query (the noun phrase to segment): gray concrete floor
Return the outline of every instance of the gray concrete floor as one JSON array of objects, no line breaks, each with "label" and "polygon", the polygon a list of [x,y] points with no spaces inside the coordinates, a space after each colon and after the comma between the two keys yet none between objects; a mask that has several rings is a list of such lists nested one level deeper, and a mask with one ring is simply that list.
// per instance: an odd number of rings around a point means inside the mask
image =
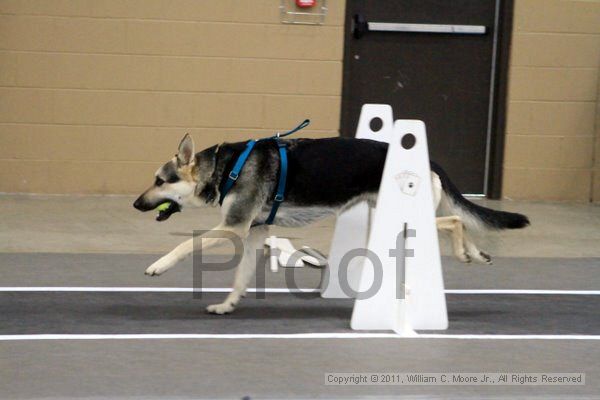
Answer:
[{"label": "gray concrete floor", "polygon": [[[352,339],[218,339],[0,341],[0,398],[243,398],[448,398],[600,398],[600,341],[580,340]],[[151,213],[141,214],[130,207],[133,197],[45,196],[1,195],[0,203],[4,215],[0,223],[0,286],[97,286],[190,287],[192,278],[189,261],[157,279],[142,275],[147,264],[188,237],[194,229],[210,229],[219,221],[216,209],[190,211],[175,215],[163,223],[156,223]],[[444,257],[444,273],[447,289],[545,289],[600,290],[600,210],[599,205],[484,201],[492,207],[526,213],[533,223],[527,230],[487,235],[479,240],[482,247],[495,257],[495,266],[463,265]],[[77,293],[9,293],[0,296],[3,309],[1,332],[73,333],[82,328],[89,332],[134,332],[139,321],[145,332],[172,332],[205,332],[211,323],[201,309],[209,299],[186,302],[186,295],[158,294],[133,296]],[[519,297],[468,299],[448,296],[451,321],[458,319],[460,332],[506,329],[513,332],[573,333],[598,334],[597,298]],[[335,387],[323,385],[325,372],[386,372],[586,372],[586,386],[524,386],[520,387],[444,386],[369,386]],[[347,330],[338,316],[349,312],[344,302],[328,304],[326,300],[307,308],[323,319],[301,312],[304,308],[281,295],[267,298],[265,305],[250,300],[245,312],[218,322],[219,332],[266,332],[271,324],[276,332],[308,332],[323,329]],[[275,234],[292,238],[297,245],[308,245],[328,252],[334,220],[330,219],[303,229],[275,229]],[[203,287],[224,287],[230,282],[231,272],[207,274]],[[317,269],[298,270],[298,280],[304,287],[315,287],[321,275]],[[266,275],[269,288],[284,285],[280,275]],[[198,304],[198,330],[193,326],[194,305]],[[491,327],[490,320],[505,315],[507,320]],[[293,309],[302,314],[294,319]],[[447,255],[447,243],[441,243]]]},{"label": "gray concrete floor", "polygon": [[[205,339],[201,340],[98,341],[20,342],[0,345],[1,354],[9,368],[2,368],[2,398],[96,398],[174,399],[217,398],[240,399],[247,395],[254,399],[310,398],[427,399],[575,399],[597,399],[599,391],[597,381],[600,355],[598,343],[582,341],[560,341],[550,343],[530,340],[516,341],[447,341],[420,339],[376,339],[308,340],[232,340]],[[386,371],[444,372],[451,371],[522,372],[587,371],[586,386],[494,386],[324,386],[324,374],[330,372],[382,372]]]},{"label": "gray concrete floor", "polygon": [[[211,229],[218,223],[220,214],[217,208],[187,210],[181,214],[175,214],[167,221],[160,223],[154,222],[154,213],[140,213],[131,207],[134,198],[129,196],[55,196],[1,195],[0,208],[3,212],[0,233],[0,252],[114,253],[162,253],[171,249],[190,235],[193,230]],[[509,231],[499,235],[492,233],[479,238],[483,248],[495,256],[510,257],[600,257],[600,205],[478,200],[482,203],[494,208],[524,213],[530,217],[533,225],[525,230]],[[273,233],[292,238],[297,243],[328,251],[334,222],[333,217],[308,227],[296,229],[274,228]]]},{"label": "gray concrete floor", "polygon": [[[127,334],[202,334],[215,335],[238,334],[309,334],[350,333],[349,323],[354,303],[352,299],[322,299],[318,293],[295,294],[271,293],[249,293],[233,314],[219,316],[203,312],[205,305],[223,302],[226,293],[203,293],[195,298],[189,293],[141,292],[137,293],[109,292],[2,292],[0,296],[0,335],[73,334],[95,334],[104,335]],[[600,295],[511,295],[447,294],[446,299],[450,327],[442,333],[449,338],[459,335],[600,335],[600,318],[596,318],[600,303]],[[434,334],[438,331],[417,331],[421,334]]]}]

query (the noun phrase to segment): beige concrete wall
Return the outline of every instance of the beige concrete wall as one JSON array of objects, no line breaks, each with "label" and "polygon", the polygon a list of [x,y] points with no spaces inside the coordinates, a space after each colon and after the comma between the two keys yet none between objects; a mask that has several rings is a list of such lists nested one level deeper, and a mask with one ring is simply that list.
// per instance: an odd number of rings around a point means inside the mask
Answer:
[{"label": "beige concrete wall", "polygon": [[[0,191],[56,193],[136,193],[149,182],[156,166],[172,155],[181,136],[190,131],[200,148],[222,141],[237,141],[290,127],[309,115],[313,121],[307,136],[318,137],[336,135],[339,125],[343,46],[344,0],[329,0],[329,13],[324,26],[292,26],[279,23],[279,0],[0,0]],[[512,198],[574,200],[579,201],[600,200],[600,81],[600,0],[515,0],[515,16],[511,61],[503,195]]]},{"label": "beige concrete wall", "polygon": [[504,172],[503,195],[510,198],[588,201],[592,198],[593,181],[597,189],[594,196],[600,198],[598,178],[600,151],[597,138],[599,134],[597,125],[598,101],[598,79],[600,68],[600,0],[515,0],[514,25],[512,43]]},{"label": "beige concrete wall", "polygon": [[600,80],[599,78],[598,87],[598,92],[596,112],[595,133],[595,140],[594,163],[594,168],[592,172],[593,176],[592,189],[592,200],[595,202],[600,202]]},{"label": "beige concrete wall", "polygon": [[337,135],[339,124],[343,47],[344,0],[328,0],[329,12],[324,26],[283,25],[279,22],[279,0],[0,0],[0,191],[58,193],[135,193],[149,184],[158,165],[173,155],[183,133],[191,132],[199,149],[223,141],[234,141],[271,134],[274,130],[290,128],[308,116],[313,120],[306,136],[319,137]]}]

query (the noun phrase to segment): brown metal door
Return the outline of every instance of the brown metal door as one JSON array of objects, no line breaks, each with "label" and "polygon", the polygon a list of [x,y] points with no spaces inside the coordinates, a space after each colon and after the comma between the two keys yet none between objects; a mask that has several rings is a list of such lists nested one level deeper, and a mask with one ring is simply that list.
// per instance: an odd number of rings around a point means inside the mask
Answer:
[{"label": "brown metal door", "polygon": [[365,103],[383,103],[392,105],[395,119],[420,119],[426,122],[431,159],[443,166],[463,193],[478,194],[487,193],[490,153],[490,138],[492,129],[494,74],[497,39],[497,15],[501,0],[348,0],[346,17],[342,121],[342,135],[352,136],[356,128],[361,105]]}]

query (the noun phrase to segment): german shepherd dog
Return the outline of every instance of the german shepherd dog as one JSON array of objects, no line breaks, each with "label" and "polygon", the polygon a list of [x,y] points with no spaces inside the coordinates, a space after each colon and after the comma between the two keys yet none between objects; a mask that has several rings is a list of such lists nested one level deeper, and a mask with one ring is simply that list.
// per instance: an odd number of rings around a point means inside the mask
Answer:
[{"label": "german shepherd dog", "polygon": [[[277,226],[300,227],[341,211],[363,201],[375,205],[387,152],[387,144],[371,140],[334,137],[321,139],[297,139],[285,140],[288,151],[288,171],[285,198],[273,222]],[[268,234],[268,225],[264,224],[270,211],[277,185],[280,165],[278,148],[273,140],[257,142],[237,180],[221,204],[221,223],[213,229],[237,235],[244,243],[244,253],[236,271],[232,290],[223,303],[208,306],[207,311],[217,314],[231,313],[244,295],[248,284],[255,272],[257,249],[262,249]],[[186,134],[179,146],[178,153],[155,173],[155,182],[133,204],[139,211],[149,211],[168,201],[169,207],[160,211],[156,220],[163,221],[183,208],[219,205],[221,185],[225,182],[236,160],[246,147],[245,142],[220,144],[195,153],[193,139]],[[472,241],[470,234],[481,229],[503,230],[523,228],[529,224],[528,218],[520,214],[494,210],[477,205],[464,198],[442,169],[432,161],[431,172],[438,229],[451,232],[454,254],[463,262],[491,263],[490,256],[479,250]],[[199,240],[189,239],[148,267],[144,273],[157,277],[194,252],[194,242],[204,250],[228,242],[226,237],[212,237]]]}]

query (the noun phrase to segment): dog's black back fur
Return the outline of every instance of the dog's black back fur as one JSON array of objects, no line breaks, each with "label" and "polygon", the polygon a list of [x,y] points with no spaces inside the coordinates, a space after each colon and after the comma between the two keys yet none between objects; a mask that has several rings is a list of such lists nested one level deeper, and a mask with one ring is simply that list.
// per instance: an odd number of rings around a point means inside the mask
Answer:
[{"label": "dog's black back fur", "polygon": [[290,181],[287,199],[299,205],[311,204],[327,206],[336,206],[346,203],[351,199],[364,194],[378,191],[387,151],[387,145],[380,142],[342,138],[329,138],[321,140],[302,139],[290,142],[289,162],[290,171],[288,176]]},{"label": "dog's black back fur", "polygon": [[[387,144],[376,141],[334,137],[322,139],[300,139],[284,140],[287,145],[288,169],[285,202],[290,202],[300,206],[305,205],[340,206],[352,199],[365,193],[378,191],[387,151]],[[270,192],[274,192],[279,172],[279,157],[276,143],[270,140],[258,142],[249,158],[256,162],[256,174],[271,184]],[[217,157],[218,185],[222,185],[239,156],[245,148],[245,142],[221,144]],[[244,175],[244,168],[239,176]]]},{"label": "dog's black back fur", "polygon": [[[372,140],[334,137],[321,139],[282,139],[287,145],[289,163],[284,205],[305,206],[340,207],[363,195],[378,192],[388,149],[388,144]],[[248,159],[248,164],[252,164],[251,168],[242,169],[240,176],[230,193],[244,194],[247,200],[261,201],[264,207],[272,203],[279,174],[279,157],[277,145],[274,140],[264,140],[257,143]],[[493,210],[475,204],[464,198],[439,165],[431,161],[431,170],[439,176],[445,193],[459,206],[468,212],[475,215],[489,227],[497,229],[512,229],[524,227],[530,222],[524,215]],[[199,194],[208,202],[214,201],[218,189],[225,182],[238,157],[245,150],[246,142],[221,144],[216,152],[216,146],[197,154],[196,158],[213,157],[214,169],[212,177],[205,185]],[[248,192],[252,188],[254,193]]]}]

